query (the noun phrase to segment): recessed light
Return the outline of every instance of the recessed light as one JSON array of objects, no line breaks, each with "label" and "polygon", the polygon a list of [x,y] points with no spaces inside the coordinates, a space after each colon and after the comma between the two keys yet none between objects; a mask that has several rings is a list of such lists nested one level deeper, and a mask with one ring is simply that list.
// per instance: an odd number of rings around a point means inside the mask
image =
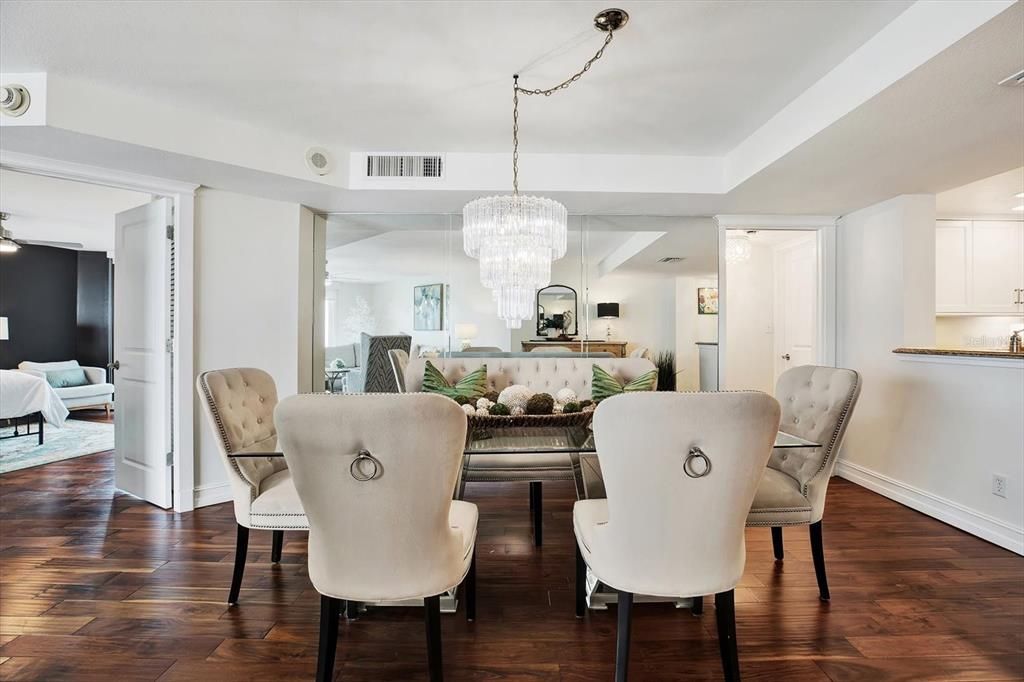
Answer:
[{"label": "recessed light", "polygon": [[1012,210],[1018,212],[1024,212],[1024,205],[1020,205],[1013,207]]}]

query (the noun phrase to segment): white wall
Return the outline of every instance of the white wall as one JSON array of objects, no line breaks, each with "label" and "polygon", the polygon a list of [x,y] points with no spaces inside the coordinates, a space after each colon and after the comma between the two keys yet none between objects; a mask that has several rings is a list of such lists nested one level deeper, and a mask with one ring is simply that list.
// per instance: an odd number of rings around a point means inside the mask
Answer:
[{"label": "white wall", "polygon": [[[300,222],[302,209],[297,205],[202,188],[195,200],[195,371],[248,366],[266,369],[275,379],[280,397],[296,393],[300,385],[298,364],[300,336],[300,252],[303,246]],[[230,499],[225,469],[217,451],[215,437],[199,408],[198,397],[195,404],[195,477],[197,507]]]},{"label": "white wall", "polygon": [[[934,196],[902,196],[843,217],[838,224],[837,291],[838,365],[859,370],[863,379],[862,395],[851,422],[839,469],[840,475],[1018,552],[1024,551],[1024,513],[1021,487],[1024,483],[1024,366],[951,360],[912,361],[890,352],[898,346],[926,346],[934,344],[934,237],[935,205]],[[1008,476],[1010,490],[1006,499],[991,495],[993,472]]]},{"label": "white wall", "polygon": [[679,277],[675,279],[676,295],[676,345],[677,391],[700,391],[699,352],[697,342],[716,342],[718,337],[718,315],[702,315],[697,313],[697,289],[703,287],[718,287],[717,279],[690,277]]},{"label": "white wall", "polygon": [[[608,322],[612,325],[612,341],[627,341],[627,350],[642,347],[648,348],[652,357],[663,351],[676,351],[676,287],[674,278],[614,273],[598,279],[592,279],[589,288],[589,338],[605,339]],[[609,320],[597,319],[596,305],[600,302],[619,302],[620,318]],[[586,318],[581,300],[581,317]],[[585,333],[585,322],[581,326],[581,334]]]},{"label": "white wall", "polygon": [[752,389],[774,394],[774,251],[769,245],[751,243],[751,258],[744,262],[728,264],[727,268],[726,319],[726,344],[725,373],[721,383],[722,390]]}]

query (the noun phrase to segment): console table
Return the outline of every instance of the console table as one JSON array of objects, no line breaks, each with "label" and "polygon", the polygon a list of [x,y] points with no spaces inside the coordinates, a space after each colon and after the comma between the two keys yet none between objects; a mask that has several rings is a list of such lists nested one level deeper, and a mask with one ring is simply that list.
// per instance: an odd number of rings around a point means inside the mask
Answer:
[{"label": "console table", "polygon": [[587,353],[604,352],[610,353],[615,357],[622,358],[626,357],[626,341],[606,341],[593,339],[583,340],[578,339],[562,341],[552,339],[550,340],[538,340],[522,341],[521,345],[524,352],[530,352],[536,349],[550,348],[554,349],[565,348],[573,352]]}]

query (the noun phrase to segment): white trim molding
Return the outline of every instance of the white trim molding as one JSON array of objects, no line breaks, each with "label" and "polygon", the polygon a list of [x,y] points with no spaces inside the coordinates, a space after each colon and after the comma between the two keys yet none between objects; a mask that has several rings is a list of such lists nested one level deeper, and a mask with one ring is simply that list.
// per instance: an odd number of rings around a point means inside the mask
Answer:
[{"label": "white trim molding", "polygon": [[1024,371],[1024,356],[1018,357],[994,357],[959,355],[939,355],[923,353],[919,354],[909,353],[893,353],[900,361],[947,365],[958,365],[992,367],[996,367],[1013,370]]},{"label": "white trim molding", "polygon": [[1015,526],[978,511],[884,475],[857,464],[840,459],[837,463],[836,474],[843,478],[913,509],[1020,555],[1024,555],[1024,527]]},{"label": "white trim molding", "polygon": [[193,491],[193,507],[197,508],[229,502],[233,500],[230,484],[227,482],[222,482],[224,483],[196,486]]},{"label": "white trim molding", "polygon": [[188,494],[193,490],[195,480],[194,401],[194,358],[193,353],[194,323],[194,197],[199,185],[53,159],[0,150],[0,169],[133,191],[172,198],[174,207],[176,327],[173,331],[174,375],[172,383],[173,419],[172,428],[173,485],[173,510],[179,512],[192,511],[195,495]]}]

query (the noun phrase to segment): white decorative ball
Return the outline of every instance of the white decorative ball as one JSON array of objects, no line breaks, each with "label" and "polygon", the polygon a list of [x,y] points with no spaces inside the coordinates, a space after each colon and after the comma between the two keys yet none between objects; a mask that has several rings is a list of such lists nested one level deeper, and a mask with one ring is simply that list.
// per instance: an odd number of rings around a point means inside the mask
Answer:
[{"label": "white decorative ball", "polygon": [[555,401],[557,406],[559,404],[564,405],[571,402],[578,402],[578,398],[576,393],[573,389],[566,387],[559,390],[555,395]]},{"label": "white decorative ball", "polygon": [[595,410],[596,409],[596,405],[595,404],[591,404],[582,408],[581,412],[591,412]]},{"label": "white decorative ball", "polygon": [[502,390],[499,395],[498,402],[508,407],[514,413],[514,409],[519,408],[525,412],[526,405],[529,399],[533,396],[534,392],[526,386],[520,385],[511,385]]},{"label": "white decorative ball", "polygon": [[494,403],[485,397],[482,397],[477,400],[476,405],[477,409],[487,409],[491,407]]},{"label": "white decorative ball", "polygon": [[476,409],[475,414],[478,416],[488,416],[489,414],[489,410],[483,407],[480,407]]},{"label": "white decorative ball", "polygon": [[468,415],[472,416],[472,415],[476,414],[476,410],[472,405],[468,404],[464,404],[460,406],[464,412]]},{"label": "white decorative ball", "polygon": [[563,413],[564,407],[565,406],[561,403],[556,402],[553,407],[553,413],[555,414],[559,414]]},{"label": "white decorative ball", "polygon": [[516,406],[509,409],[512,416],[521,416],[525,414],[525,407]]}]

